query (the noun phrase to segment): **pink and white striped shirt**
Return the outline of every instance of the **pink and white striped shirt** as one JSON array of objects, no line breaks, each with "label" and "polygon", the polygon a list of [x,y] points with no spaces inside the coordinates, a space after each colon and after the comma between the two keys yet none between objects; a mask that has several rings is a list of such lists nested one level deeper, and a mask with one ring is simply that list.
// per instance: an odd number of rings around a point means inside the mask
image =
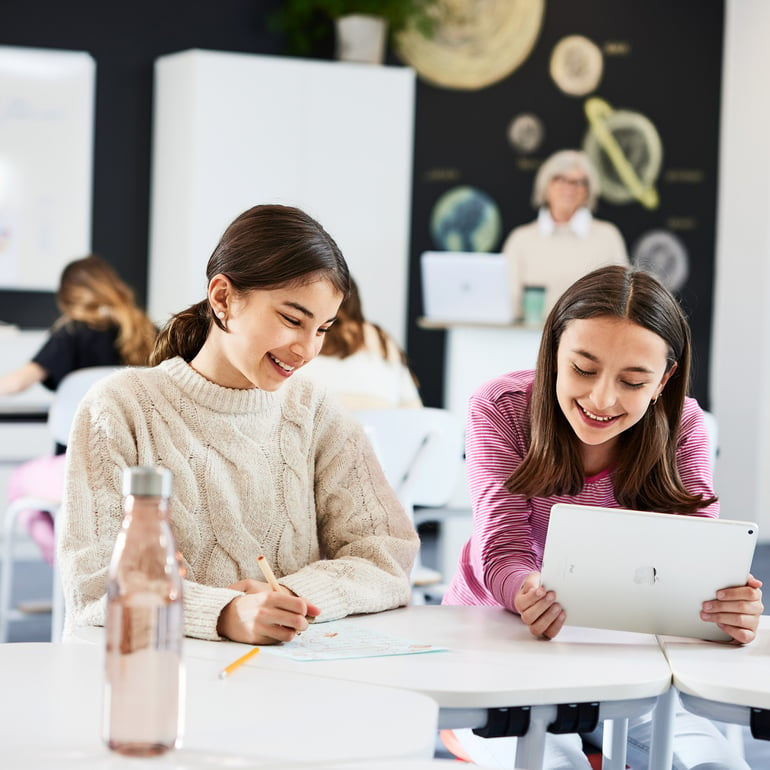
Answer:
[{"label": "pink and white striped shirt", "polygon": [[[585,479],[585,486],[577,495],[556,495],[530,499],[510,493],[505,489],[505,482],[524,457],[529,446],[530,422],[530,398],[534,371],[521,371],[503,375],[484,384],[470,399],[467,420],[466,447],[467,469],[473,509],[473,531],[459,558],[457,570],[443,599],[443,604],[503,606],[514,612],[514,598],[526,576],[531,572],[540,570],[551,505],[564,502],[607,507],[620,507],[614,496],[610,468]],[[713,497],[711,460],[707,430],[702,411],[695,399],[687,398],[683,409],[677,455],[677,466],[683,484],[690,493]],[[704,508],[701,515],[717,518],[720,513],[717,502]]]}]

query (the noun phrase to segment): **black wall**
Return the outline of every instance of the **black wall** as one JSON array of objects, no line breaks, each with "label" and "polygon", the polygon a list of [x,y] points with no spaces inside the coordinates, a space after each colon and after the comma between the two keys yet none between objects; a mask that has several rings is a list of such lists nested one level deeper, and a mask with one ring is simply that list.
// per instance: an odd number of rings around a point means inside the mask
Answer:
[{"label": "black wall", "polygon": [[[497,204],[502,218],[501,239],[487,250],[496,251],[512,228],[535,218],[530,198],[537,165],[556,150],[580,147],[589,125],[584,112],[585,97],[568,96],[558,89],[549,73],[550,55],[556,43],[567,35],[582,35],[593,41],[604,54],[604,74],[594,94],[617,109],[641,113],[655,126],[663,146],[663,162],[656,184],[660,205],[650,210],[635,201],[616,205],[600,198],[596,215],[619,226],[633,260],[636,243],[646,233],[662,230],[673,235],[685,248],[689,258],[689,277],[677,294],[691,321],[694,344],[693,393],[707,409],[713,285],[724,3],[683,0],[643,2],[631,0],[547,0],[540,35],[529,57],[507,78],[477,91],[451,90],[418,81],[416,110],[409,353],[427,402],[433,406],[441,403],[444,332],[420,329],[414,321],[421,315],[420,252],[442,247],[431,238],[429,223],[433,204],[449,189],[466,185],[481,191]],[[511,118],[522,112],[537,114],[546,130],[542,147],[530,154],[517,153],[507,140],[506,129]],[[499,351],[500,373],[506,371],[505,350]]]}]

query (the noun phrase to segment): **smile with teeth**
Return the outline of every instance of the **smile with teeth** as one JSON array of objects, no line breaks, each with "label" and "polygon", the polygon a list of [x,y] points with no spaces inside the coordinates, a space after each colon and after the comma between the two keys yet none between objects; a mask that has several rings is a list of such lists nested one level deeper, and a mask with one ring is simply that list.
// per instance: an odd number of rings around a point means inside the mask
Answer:
[{"label": "smile with teeth", "polygon": [[277,358],[271,353],[268,353],[268,355],[273,362],[286,372],[290,373],[294,371],[295,367],[286,364]]},{"label": "smile with teeth", "polygon": [[591,419],[598,422],[607,422],[615,419],[615,416],[600,416],[593,413],[589,411],[584,407],[578,403],[578,406],[585,415]]}]

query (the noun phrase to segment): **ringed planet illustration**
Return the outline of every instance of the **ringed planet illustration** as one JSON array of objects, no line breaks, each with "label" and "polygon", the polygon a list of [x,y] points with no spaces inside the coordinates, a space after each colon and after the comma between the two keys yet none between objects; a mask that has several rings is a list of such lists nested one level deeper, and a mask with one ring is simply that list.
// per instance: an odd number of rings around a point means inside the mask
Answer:
[{"label": "ringed planet illustration", "polygon": [[635,200],[647,209],[656,209],[659,204],[659,196],[655,186],[662,164],[662,144],[656,128],[649,119],[640,113],[627,110],[615,110],[603,99],[593,97],[586,100],[584,110],[588,121],[589,129],[584,139],[583,148],[598,169],[601,185],[601,196],[614,203],[627,203]]}]

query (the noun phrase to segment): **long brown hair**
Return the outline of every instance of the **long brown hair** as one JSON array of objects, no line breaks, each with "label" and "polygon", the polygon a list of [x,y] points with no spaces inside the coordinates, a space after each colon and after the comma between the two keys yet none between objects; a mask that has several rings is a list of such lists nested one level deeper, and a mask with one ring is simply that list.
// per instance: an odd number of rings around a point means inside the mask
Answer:
[{"label": "long brown hair", "polygon": [[[387,359],[389,355],[388,336],[384,330],[376,324],[365,320],[359,290],[355,281],[351,276],[350,281],[350,291],[338,310],[336,321],[325,334],[322,352],[324,356],[331,356],[343,359],[361,350],[365,344],[364,328],[367,323],[375,329],[381,348],[382,357]],[[406,359],[402,352],[402,361],[406,366]]]},{"label": "long brown hair", "polygon": [[621,506],[652,511],[692,513],[717,500],[688,493],[679,477],[676,461],[676,449],[684,400],[689,388],[691,360],[691,336],[688,322],[678,302],[652,274],[632,268],[613,266],[598,269],[579,279],[558,300],[547,318],[539,351],[531,398],[531,433],[529,450],[506,484],[508,491],[529,497],[579,493],[585,483],[579,441],[556,400],[557,355],[560,339],[568,323],[573,320],[606,317],[627,319],[657,334],[668,346],[667,372],[676,363],[676,368],[656,402],[652,403],[641,420],[620,435],[613,484],[616,499]]},{"label": "long brown hair", "polygon": [[116,345],[122,364],[138,366],[147,365],[155,340],[157,330],[146,314],[135,304],[133,291],[121,280],[117,273],[104,259],[97,255],[91,255],[68,263],[62,272],[56,296],[61,315],[55,324],[56,329],[73,321],[78,321],[96,329],[106,329],[113,325],[119,327]]},{"label": "long brown hair", "polygon": [[[344,296],[348,294],[350,277],[348,267],[335,241],[316,220],[297,208],[274,204],[253,206],[238,216],[226,229],[207,264],[207,281],[219,274],[227,275],[236,292],[246,294],[255,290],[274,289],[294,285],[303,285],[324,277]],[[207,339],[212,323],[226,331],[225,325],[214,313],[207,298],[170,318],[159,335],[150,362],[154,365],[174,356],[180,356],[188,362],[193,359]]]}]

